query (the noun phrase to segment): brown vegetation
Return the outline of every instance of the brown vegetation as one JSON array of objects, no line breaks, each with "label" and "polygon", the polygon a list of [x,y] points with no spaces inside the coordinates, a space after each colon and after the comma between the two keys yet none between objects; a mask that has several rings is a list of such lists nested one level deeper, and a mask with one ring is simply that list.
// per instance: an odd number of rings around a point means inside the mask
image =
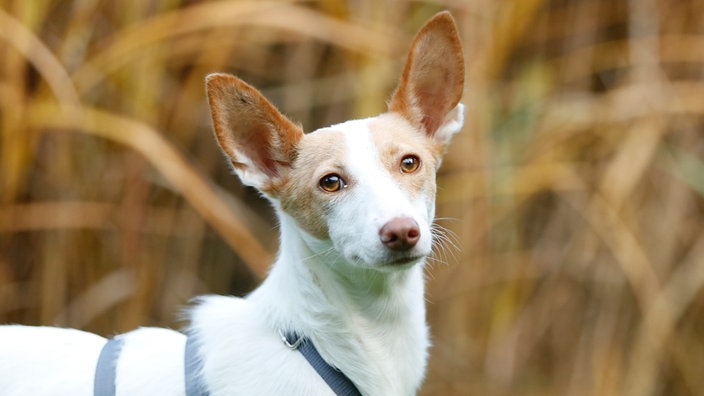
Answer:
[{"label": "brown vegetation", "polygon": [[395,84],[412,35],[426,19],[440,9],[451,9],[458,23],[466,53],[466,127],[453,143],[439,178],[438,215],[454,237],[428,271],[428,308],[434,343],[424,395],[697,395],[704,389],[704,47],[704,6],[700,1],[604,0],[332,1],[112,1],[0,0],[0,322],[70,326],[108,334],[142,325],[179,326],[177,310],[199,293],[244,294],[263,276],[276,247],[276,226],[267,204],[230,175],[212,137],[203,84],[205,74],[216,71],[233,72],[259,88],[288,115],[309,129],[381,112]]}]

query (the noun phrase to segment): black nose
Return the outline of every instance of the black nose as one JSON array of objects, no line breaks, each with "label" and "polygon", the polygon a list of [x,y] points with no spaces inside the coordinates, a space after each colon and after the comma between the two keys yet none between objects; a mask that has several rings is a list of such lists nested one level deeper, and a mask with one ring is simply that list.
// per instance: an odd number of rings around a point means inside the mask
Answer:
[{"label": "black nose", "polygon": [[413,248],[417,243],[420,237],[420,230],[416,221],[409,217],[395,217],[386,223],[380,230],[379,234],[381,242],[390,249],[396,251],[404,251]]}]

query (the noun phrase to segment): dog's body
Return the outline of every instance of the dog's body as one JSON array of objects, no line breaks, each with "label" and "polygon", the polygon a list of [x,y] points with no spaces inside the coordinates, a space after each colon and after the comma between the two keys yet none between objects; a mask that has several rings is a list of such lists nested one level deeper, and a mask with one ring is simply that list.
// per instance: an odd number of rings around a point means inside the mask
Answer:
[{"label": "dog's body", "polygon": [[[461,128],[463,120],[461,98],[464,71],[461,49],[452,17],[442,12],[425,25],[414,41],[402,78],[389,104],[389,112],[376,117],[343,123],[306,134],[282,115],[253,88],[232,76],[220,74],[208,76],[207,87],[217,140],[243,182],[260,190],[273,204],[280,219],[281,241],[279,256],[265,282],[247,298],[211,296],[202,298],[191,312],[189,333],[197,338],[202,380],[211,395],[326,395],[334,392],[301,354],[285,346],[279,333],[290,330],[306,336],[327,363],[344,373],[364,395],[408,395],[416,392],[424,376],[429,340],[425,322],[423,264],[433,245],[435,175],[451,137]],[[106,339],[92,334],[70,329],[0,326],[0,393],[4,395],[92,395],[95,367]],[[166,329],[144,328],[120,336],[124,342],[116,368],[116,395],[184,395],[184,334]]]}]

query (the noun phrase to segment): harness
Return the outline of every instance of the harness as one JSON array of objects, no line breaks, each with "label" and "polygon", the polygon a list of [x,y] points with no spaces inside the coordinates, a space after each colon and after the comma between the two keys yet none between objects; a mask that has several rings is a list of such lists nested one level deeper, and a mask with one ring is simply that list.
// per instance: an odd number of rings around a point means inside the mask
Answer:
[{"label": "harness", "polygon": [[[313,344],[307,337],[301,336],[294,332],[280,332],[279,334],[284,345],[292,351],[299,351],[333,391],[337,396],[361,396],[361,394],[352,382],[342,372],[325,362]],[[101,350],[96,367],[94,382],[94,396],[116,396],[116,374],[117,362],[124,343],[123,336],[117,336],[109,339]],[[204,361],[198,355],[198,347],[194,335],[189,335],[186,342],[184,357],[186,396],[209,396],[209,391],[201,376]]]}]

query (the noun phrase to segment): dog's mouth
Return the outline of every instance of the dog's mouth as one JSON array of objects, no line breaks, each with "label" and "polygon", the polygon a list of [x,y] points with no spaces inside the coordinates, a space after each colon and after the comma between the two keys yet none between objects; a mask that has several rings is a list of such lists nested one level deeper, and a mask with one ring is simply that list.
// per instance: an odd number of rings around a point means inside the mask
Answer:
[{"label": "dog's mouth", "polygon": [[387,265],[392,266],[403,266],[411,264],[414,264],[424,258],[424,256],[411,256],[407,257],[401,257],[387,262]]}]

